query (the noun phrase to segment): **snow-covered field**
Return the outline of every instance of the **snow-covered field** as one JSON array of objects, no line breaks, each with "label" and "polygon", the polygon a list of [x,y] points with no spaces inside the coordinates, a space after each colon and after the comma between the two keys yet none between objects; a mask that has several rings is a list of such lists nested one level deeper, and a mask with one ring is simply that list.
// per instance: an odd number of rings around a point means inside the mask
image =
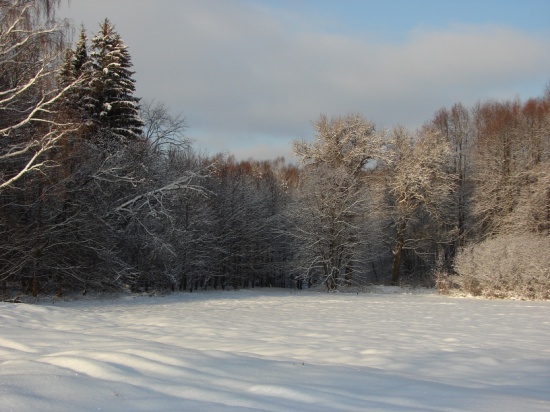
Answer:
[{"label": "snow-covered field", "polygon": [[0,411],[355,411],[550,411],[550,302],[495,301],[441,297],[431,293],[407,293],[334,294],[261,289],[250,291],[175,294],[167,297],[125,297],[100,301],[91,300],[44,302],[35,305],[0,303]]}]

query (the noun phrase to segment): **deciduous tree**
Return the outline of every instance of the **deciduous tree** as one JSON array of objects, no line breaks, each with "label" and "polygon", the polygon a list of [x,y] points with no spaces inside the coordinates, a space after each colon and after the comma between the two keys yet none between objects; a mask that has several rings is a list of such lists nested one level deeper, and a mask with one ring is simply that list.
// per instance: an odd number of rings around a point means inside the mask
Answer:
[{"label": "deciduous tree", "polygon": [[0,191],[12,186],[28,174],[43,171],[54,164],[48,154],[66,134],[72,131],[76,126],[61,116],[57,107],[59,102],[66,93],[75,86],[76,79],[61,87],[56,87],[56,63],[63,52],[65,25],[56,22],[52,17],[57,1],[17,1],[11,0],[0,2],[0,137],[1,141],[0,154]]},{"label": "deciduous tree", "polygon": [[446,139],[438,133],[428,129],[412,134],[403,128],[398,128],[393,130],[393,139],[390,147],[392,156],[387,176],[387,181],[390,199],[389,208],[394,234],[392,251],[393,263],[391,274],[391,283],[397,285],[399,281],[404,249],[420,252],[422,244],[428,242],[435,245],[443,241],[441,229],[445,229],[445,223],[453,220],[452,196],[455,186],[456,175],[447,171],[450,158],[450,147]]},{"label": "deciduous tree", "polygon": [[366,228],[370,204],[368,194],[365,189],[364,180],[368,178],[369,172],[385,157],[384,138],[383,133],[376,132],[374,125],[366,120],[361,115],[354,114],[330,119],[323,115],[314,125],[317,131],[314,142],[294,142],[294,151],[304,165],[298,197],[291,215],[295,224],[291,231],[297,242],[299,260],[298,265],[302,271],[301,276],[306,277],[319,274],[322,282],[329,291],[350,283],[353,277],[360,273],[360,255],[369,241]]}]

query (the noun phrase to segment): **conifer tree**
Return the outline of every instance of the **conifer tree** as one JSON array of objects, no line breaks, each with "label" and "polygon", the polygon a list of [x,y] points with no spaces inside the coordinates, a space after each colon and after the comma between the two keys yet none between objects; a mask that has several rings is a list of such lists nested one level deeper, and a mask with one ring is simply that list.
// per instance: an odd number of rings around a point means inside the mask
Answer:
[{"label": "conifer tree", "polygon": [[[139,115],[139,98],[134,97],[135,87],[135,81],[132,77],[134,73],[131,69],[132,64],[130,55],[126,46],[110,21],[106,18],[101,25],[99,33],[91,40],[91,79],[90,83],[91,91],[90,107],[94,109],[91,113],[102,129],[107,129],[112,135],[116,136],[121,140],[136,140],[142,133],[143,123]],[[75,55],[78,57],[78,50]]]},{"label": "conifer tree", "polygon": [[80,32],[79,39],[75,45],[75,48],[73,56],[73,66],[75,74],[81,74],[84,70],[86,65],[89,61],[89,57],[88,48],[87,44],[88,40],[85,27],[82,24]]},{"label": "conifer tree", "polygon": [[93,68],[88,46],[88,39],[85,28],[82,24],[78,42],[77,40],[72,58],[72,67],[75,77],[81,77],[82,81],[77,89],[77,106],[81,112],[83,112],[86,122],[94,118],[96,97],[95,99],[91,84],[93,77]]},{"label": "conifer tree", "polygon": [[[80,132],[89,135],[90,131],[94,131],[97,127],[97,123],[93,121],[93,117],[95,106],[93,103],[95,101],[90,84],[92,77],[92,67],[88,47],[88,40],[85,27],[82,25],[80,31],[79,37],[73,49],[69,47],[66,51],[64,59],[59,72],[59,83],[63,86],[75,81],[75,86],[64,96],[63,103],[67,115],[80,124]],[[86,128],[82,128],[85,124]]]},{"label": "conifer tree", "polygon": [[59,83],[63,86],[72,82],[75,78],[75,74],[73,64],[74,50],[68,47],[65,52],[64,58],[63,62],[59,71]]}]

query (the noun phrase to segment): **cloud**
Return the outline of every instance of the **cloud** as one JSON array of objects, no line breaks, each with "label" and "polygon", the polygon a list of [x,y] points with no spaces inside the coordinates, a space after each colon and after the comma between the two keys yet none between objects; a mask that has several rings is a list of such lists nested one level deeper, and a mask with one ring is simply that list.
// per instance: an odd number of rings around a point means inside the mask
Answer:
[{"label": "cloud", "polygon": [[[72,0],[72,14],[102,20],[98,13],[108,13],[131,50],[140,96],[161,101],[185,116],[190,126],[189,134],[219,136],[211,139],[210,150],[235,150],[241,153],[269,153],[269,148],[289,146],[292,139],[310,137],[313,129],[310,124],[322,113],[333,115],[359,111],[384,128],[399,123],[416,127],[428,120],[438,108],[460,101],[467,105],[489,98],[513,98],[522,90],[528,89],[540,94],[550,72],[550,37],[536,37],[508,27],[455,25],[446,28],[414,30],[400,43],[368,36],[321,32],[315,23],[287,10],[273,10],[246,2],[201,0],[151,2],[143,0],[94,0]],[[86,24],[95,31],[97,26]]]}]

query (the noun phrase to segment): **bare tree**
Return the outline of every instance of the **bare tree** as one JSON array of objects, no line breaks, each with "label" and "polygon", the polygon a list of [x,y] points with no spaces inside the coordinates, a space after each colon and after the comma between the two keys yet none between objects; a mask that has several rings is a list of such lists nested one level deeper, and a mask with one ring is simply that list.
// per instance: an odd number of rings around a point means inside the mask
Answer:
[{"label": "bare tree", "polygon": [[375,207],[362,182],[354,180],[341,168],[336,169],[320,166],[315,168],[315,172],[304,173],[289,209],[287,219],[287,223],[296,248],[296,255],[294,261],[298,279],[306,281],[321,281],[329,291],[335,290],[342,286],[359,283],[365,272],[366,256],[364,252],[372,240],[373,228],[372,213]]},{"label": "bare tree", "polygon": [[316,132],[315,141],[311,143],[302,141],[293,141],[293,151],[303,165],[308,166],[327,165],[331,167],[342,167],[346,169],[347,173],[353,176],[357,176],[361,174],[369,163],[384,158],[384,133],[376,132],[374,124],[368,121],[360,114],[352,114],[345,116],[340,116],[329,119],[323,114],[314,125]]},{"label": "bare tree", "polygon": [[[464,154],[467,173],[462,177],[460,168],[453,168],[458,174],[458,222],[461,223],[462,185],[467,189],[464,205],[468,213],[464,215],[464,232],[459,224],[459,232],[464,236],[456,255],[454,269],[458,275],[455,280],[462,289],[470,293],[496,297],[520,296],[524,298],[543,298],[547,295],[548,273],[537,262],[537,256],[543,256],[550,227],[549,165],[550,149],[548,137],[550,130],[550,101],[547,94],[544,98],[530,99],[524,103],[518,101],[490,101],[477,104],[471,111],[468,139],[470,143]],[[466,122],[467,116],[463,109],[457,112],[441,110],[431,124],[446,135],[451,143],[456,144],[461,129],[456,126]]]},{"label": "bare tree", "polygon": [[391,284],[398,284],[404,250],[415,250],[420,251],[420,245],[425,242],[438,243],[438,230],[433,230],[452,217],[451,196],[455,188],[456,175],[447,172],[450,156],[450,150],[449,145],[445,138],[438,133],[425,129],[414,134],[410,133],[403,128],[398,128],[393,130],[393,141],[391,146],[392,156],[387,177],[390,200],[389,212],[394,230],[394,237],[392,250],[393,258],[393,263],[391,275]]},{"label": "bare tree", "polygon": [[384,134],[376,132],[374,125],[366,120],[361,115],[354,114],[336,118],[330,120],[324,115],[314,124],[317,132],[315,141],[311,143],[301,142],[294,142],[294,152],[305,165],[294,210],[290,212],[294,219],[294,226],[291,232],[299,245],[298,264],[302,271],[301,276],[306,278],[317,273],[329,291],[350,283],[353,277],[360,273],[360,254],[369,240],[365,228],[367,221],[366,217],[371,205],[364,183],[372,169],[385,158]]},{"label": "bare tree", "polygon": [[473,142],[473,131],[472,122],[469,110],[460,103],[458,103],[452,106],[450,110],[444,109],[439,110],[435,115],[430,125],[432,127],[446,138],[449,143],[451,152],[449,170],[457,176],[455,197],[457,198],[455,202],[456,210],[454,214],[456,218],[456,227],[458,231],[455,243],[449,253],[452,258],[457,249],[465,245],[468,235],[468,231],[472,230],[471,225],[472,220],[470,208],[472,189],[472,168],[471,161]]},{"label": "bare tree", "polygon": [[59,60],[63,51],[66,25],[57,23],[52,19],[53,11],[59,1],[32,1],[5,1],[0,3],[0,138],[2,142],[0,153],[0,161],[2,168],[0,175],[0,191],[13,185],[29,173],[42,171],[55,164],[47,155],[64,138],[78,127],[63,118],[59,110],[59,103],[63,95],[75,85],[77,79],[61,88],[56,87],[55,81]]},{"label": "bare tree", "polygon": [[146,101],[141,104],[140,112],[144,125],[143,135],[150,143],[152,150],[166,153],[170,148],[177,147],[185,149],[189,149],[192,142],[184,134],[187,125],[184,118],[179,115],[175,116],[171,115],[168,108],[164,103],[153,101]]},{"label": "bare tree", "polygon": [[515,155],[520,152],[521,140],[519,125],[520,125],[520,104],[517,100],[513,102],[489,102],[477,105],[474,111],[475,132],[476,132],[475,150],[473,154],[475,187],[473,209],[476,219],[476,232],[479,239],[496,235],[500,230],[505,220],[514,209],[516,200],[515,193],[523,166],[521,160]]}]

